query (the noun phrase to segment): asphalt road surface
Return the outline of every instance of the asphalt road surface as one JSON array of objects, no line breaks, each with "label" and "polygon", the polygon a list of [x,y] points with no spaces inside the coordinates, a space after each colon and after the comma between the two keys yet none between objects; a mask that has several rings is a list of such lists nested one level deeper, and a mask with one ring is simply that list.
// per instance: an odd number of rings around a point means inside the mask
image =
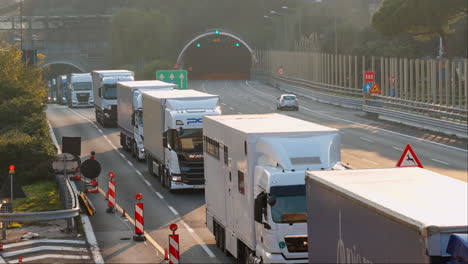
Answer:
[{"label": "asphalt road surface", "polygon": [[[97,214],[90,219],[105,261],[109,263],[160,263],[163,259],[164,251],[168,246],[169,224],[174,223],[179,225],[181,262],[200,263],[234,263],[234,258],[225,256],[215,245],[214,238],[206,227],[205,221],[204,190],[170,193],[161,187],[160,183],[147,172],[146,164],[135,160],[121,148],[118,129],[114,128],[103,128],[94,120],[94,109],[70,109],[64,106],[50,105],[46,112],[60,145],[62,136],[82,136],[82,159],[87,159],[91,151],[96,151],[96,159],[101,163],[103,170],[98,178],[102,193],[88,194],[97,209]],[[462,180],[467,181],[467,141],[408,127],[366,118],[362,112],[320,103],[304,98],[299,97],[300,111],[280,111],[276,109],[275,98],[283,92],[269,86],[253,81],[220,81],[189,81],[189,88],[220,95],[223,114],[246,114],[278,112],[331,127],[339,128],[342,133],[342,160],[355,168],[375,168],[394,167],[406,144],[411,144],[425,168]],[[131,219],[121,216],[121,210],[113,214],[106,213],[107,205],[104,194],[107,189],[109,171],[114,171],[116,175],[116,202],[119,208],[125,209],[129,217],[134,218],[134,195],[139,192],[143,195],[145,227],[148,239],[144,242],[136,242],[132,240],[134,229]]]}]

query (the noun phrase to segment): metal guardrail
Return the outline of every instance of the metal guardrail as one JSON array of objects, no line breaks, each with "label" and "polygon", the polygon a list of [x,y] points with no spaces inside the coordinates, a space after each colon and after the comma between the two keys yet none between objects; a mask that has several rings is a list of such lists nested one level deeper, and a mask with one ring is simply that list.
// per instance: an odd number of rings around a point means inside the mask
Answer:
[{"label": "metal guardrail", "polygon": [[[372,99],[363,99],[362,91],[352,88],[341,87],[330,85],[263,72],[253,72],[252,76],[263,81],[271,84],[279,89],[294,93],[317,101],[365,111],[371,113],[378,114],[380,118],[388,120],[418,127],[451,135],[455,135],[462,138],[468,138],[468,127],[467,123],[468,117],[468,110],[459,108],[412,101],[403,99],[385,96],[373,96]],[[297,91],[297,89],[304,89],[303,93]]]},{"label": "metal guardrail", "polygon": [[71,209],[67,209],[54,211],[38,212],[18,213],[0,213],[0,222],[9,222],[13,221],[17,222],[34,221],[44,221],[64,219],[68,219],[73,218],[79,215],[80,209],[78,200],[77,195],[70,183],[68,179],[65,179],[67,189],[71,197],[71,201],[72,207]]}]

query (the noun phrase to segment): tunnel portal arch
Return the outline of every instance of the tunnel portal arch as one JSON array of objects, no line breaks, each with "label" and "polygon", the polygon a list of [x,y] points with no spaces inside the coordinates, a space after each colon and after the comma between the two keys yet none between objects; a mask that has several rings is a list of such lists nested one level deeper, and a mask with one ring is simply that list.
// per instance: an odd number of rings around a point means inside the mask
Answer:
[{"label": "tunnel portal arch", "polygon": [[186,52],[193,44],[199,40],[211,35],[216,35],[227,36],[232,38],[238,41],[244,45],[248,50],[251,54],[252,62],[255,63],[257,62],[254,49],[244,40],[239,36],[237,34],[233,33],[228,30],[219,28],[214,28],[216,29],[210,29],[198,35],[186,43],[179,54],[176,62],[179,66],[183,64],[183,58]]}]

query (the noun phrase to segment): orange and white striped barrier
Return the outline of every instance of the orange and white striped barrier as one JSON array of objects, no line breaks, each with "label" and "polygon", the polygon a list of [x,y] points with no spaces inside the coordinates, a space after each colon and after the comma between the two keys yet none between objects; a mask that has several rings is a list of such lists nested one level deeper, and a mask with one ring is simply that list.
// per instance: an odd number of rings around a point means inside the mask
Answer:
[{"label": "orange and white striped barrier", "polygon": [[179,264],[180,262],[179,249],[179,235],[177,234],[175,234],[175,232],[178,228],[179,227],[175,224],[171,224],[170,226],[170,230],[174,233],[171,235],[169,235],[169,263],[172,264]]},{"label": "orange and white striped barrier", "polygon": [[134,237],[133,237],[135,241],[145,241],[146,239],[144,235],[144,229],[143,204],[141,201],[142,197],[141,193],[137,193],[135,196],[136,201],[135,206],[135,233]]},{"label": "orange and white striped barrier", "polygon": [[110,178],[108,186],[108,209],[105,211],[108,213],[114,213],[115,211],[115,185],[116,183],[114,179],[115,175],[111,170],[108,175]]}]

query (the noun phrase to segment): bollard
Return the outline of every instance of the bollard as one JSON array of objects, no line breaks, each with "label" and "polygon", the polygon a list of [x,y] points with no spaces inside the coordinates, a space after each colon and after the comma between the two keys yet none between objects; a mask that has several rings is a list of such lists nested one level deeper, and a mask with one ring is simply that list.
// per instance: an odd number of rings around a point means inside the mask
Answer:
[{"label": "bollard", "polygon": [[23,260],[22,256],[19,256],[18,259],[18,263],[22,263],[23,261]]},{"label": "bollard", "polygon": [[115,175],[111,170],[108,175],[110,178],[108,186],[108,209],[105,211],[108,213],[114,213],[115,211],[115,181],[114,179]]},{"label": "bollard", "polygon": [[170,253],[169,259],[169,263],[172,264],[179,264],[180,259],[179,252],[179,235],[177,234],[175,234],[175,232],[178,228],[179,227],[175,224],[171,224],[170,226],[170,230],[174,233],[171,235],[169,235],[169,255]]},{"label": "bollard", "polygon": [[91,189],[85,188],[85,193],[97,193],[99,192],[98,185],[98,181],[95,179],[91,179],[91,186],[95,188]]},{"label": "bollard", "polygon": [[144,235],[144,226],[143,207],[143,203],[141,203],[142,195],[138,192],[135,196],[136,201],[135,206],[135,234],[133,238],[136,241],[145,241],[146,239]]}]

